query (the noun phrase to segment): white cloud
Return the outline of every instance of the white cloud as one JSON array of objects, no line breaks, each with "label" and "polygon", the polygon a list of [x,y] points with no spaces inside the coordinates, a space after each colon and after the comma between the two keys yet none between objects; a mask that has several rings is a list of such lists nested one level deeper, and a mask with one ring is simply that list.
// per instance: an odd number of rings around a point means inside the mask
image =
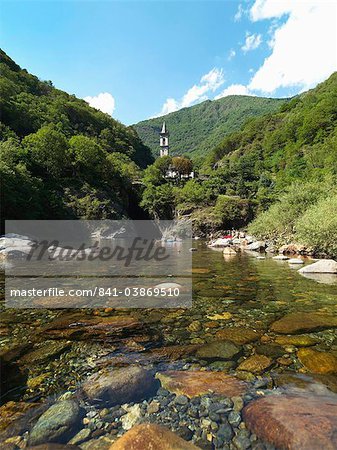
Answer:
[{"label": "white cloud", "polygon": [[234,17],[234,21],[238,22],[239,21],[240,21],[244,13],[244,9],[242,5],[243,4],[239,4],[238,9]]},{"label": "white cloud", "polygon": [[105,92],[104,93],[100,93],[96,96],[91,97],[91,96],[84,97],[84,100],[91,106],[105,113],[112,115],[115,109],[115,100],[113,96],[109,93]]},{"label": "white cloud", "polygon": [[262,38],[261,34],[249,34],[249,32],[246,36],[245,43],[241,48],[244,52],[247,52],[258,48],[262,42]]},{"label": "white cloud", "polygon": [[236,51],[233,49],[230,50],[227,60],[228,58],[228,61],[232,60],[236,55]]},{"label": "white cloud", "polygon": [[207,99],[209,94],[216,91],[224,82],[224,75],[222,70],[214,67],[211,71],[201,77],[199,84],[192,86],[185,94],[180,101],[176,100],[172,98],[168,98],[164,104],[160,113],[158,116],[164,115],[178,110],[182,108],[191,106]]},{"label": "white cloud", "polygon": [[217,99],[225,97],[231,95],[252,95],[247,87],[241,84],[233,84],[228,87],[225,90],[215,97],[215,99]]},{"label": "white cloud", "polygon": [[298,86],[299,90],[306,90],[325,79],[337,69],[337,3],[323,0],[285,0],[281,2],[273,0],[256,0],[250,11],[251,20],[255,21],[285,17],[275,29],[270,42],[271,54],[264,61],[253,77],[248,87],[251,90],[255,90],[265,93],[273,93],[277,88],[294,87]]}]

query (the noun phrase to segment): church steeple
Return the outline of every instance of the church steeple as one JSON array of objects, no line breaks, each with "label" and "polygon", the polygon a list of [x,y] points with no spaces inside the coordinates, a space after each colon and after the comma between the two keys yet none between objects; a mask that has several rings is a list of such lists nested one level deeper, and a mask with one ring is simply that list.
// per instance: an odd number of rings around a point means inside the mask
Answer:
[{"label": "church steeple", "polygon": [[160,134],[160,157],[167,156],[169,155],[169,133],[165,122],[164,120]]}]

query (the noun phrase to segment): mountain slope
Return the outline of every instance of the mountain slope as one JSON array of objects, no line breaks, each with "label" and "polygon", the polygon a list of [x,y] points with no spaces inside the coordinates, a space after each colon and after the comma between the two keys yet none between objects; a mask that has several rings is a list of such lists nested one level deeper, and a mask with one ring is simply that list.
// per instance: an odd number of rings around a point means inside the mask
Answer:
[{"label": "mountain slope", "polygon": [[166,121],[171,135],[170,142],[170,146],[171,154],[187,154],[191,156],[204,156],[213,148],[228,134],[239,129],[249,118],[277,111],[287,100],[279,99],[274,99],[244,96],[230,96],[217,100],[211,101],[209,100],[194,106],[177,111],[164,116],[140,122],[133,126],[145,144],[150,147],[154,155],[157,156],[159,152],[159,133],[163,121]]},{"label": "mountain slope", "polygon": [[103,113],[89,106],[86,102],[53,87],[51,82],[42,81],[21,68],[4,52],[0,49],[0,109],[1,113],[0,132],[0,171],[3,214],[1,214],[2,226],[5,219],[38,219],[83,218],[89,219],[120,218],[135,215],[137,208],[137,192],[132,181],[139,179],[140,167],[145,167],[153,161],[150,149],[143,144],[134,129],[127,127]]}]

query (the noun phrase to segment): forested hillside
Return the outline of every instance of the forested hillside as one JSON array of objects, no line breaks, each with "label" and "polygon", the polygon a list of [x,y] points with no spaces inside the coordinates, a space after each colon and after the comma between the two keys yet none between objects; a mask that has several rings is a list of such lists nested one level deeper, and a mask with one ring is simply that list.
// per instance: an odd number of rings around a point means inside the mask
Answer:
[{"label": "forested hillside", "polygon": [[143,198],[143,205],[152,214],[167,217],[173,214],[192,218],[196,229],[202,232],[246,226],[257,216],[250,226],[250,231],[255,235],[282,243],[296,240],[319,251],[337,254],[337,73],[333,73],[330,78],[313,89],[284,104],[278,112],[250,120],[241,130],[226,137],[206,158],[197,179],[173,185],[162,176],[160,160],[145,171],[144,181],[147,186]]},{"label": "forested hillside", "polygon": [[218,100],[211,101],[209,100],[197,105],[177,111],[161,117],[147,120],[137,123],[134,127],[145,144],[150,147],[155,156],[159,155],[158,137],[163,121],[165,120],[171,133],[170,146],[171,155],[180,154],[186,154],[194,158],[200,156],[204,156],[223,140],[226,135],[240,129],[241,127],[249,118],[262,115],[271,112],[277,111],[287,100],[263,98],[246,96],[229,96]]},{"label": "forested hillside", "polygon": [[106,114],[90,107],[86,102],[53,87],[52,82],[40,80],[22,69],[1,50],[0,56],[1,62],[0,96],[1,100],[0,148],[1,152],[0,173],[2,184],[2,218],[21,219],[71,218],[78,217],[91,219],[98,218],[116,218],[128,216],[136,202],[130,203],[129,199],[138,197],[132,186],[132,181],[139,178],[140,168],[152,162],[151,152],[142,142],[134,130],[123,125]]}]

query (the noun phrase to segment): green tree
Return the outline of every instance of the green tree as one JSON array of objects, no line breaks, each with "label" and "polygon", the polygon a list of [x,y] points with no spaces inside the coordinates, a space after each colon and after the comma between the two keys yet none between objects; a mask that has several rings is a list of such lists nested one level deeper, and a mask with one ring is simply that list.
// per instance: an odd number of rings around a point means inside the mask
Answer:
[{"label": "green tree", "polygon": [[33,133],[25,137],[22,142],[23,148],[27,151],[31,166],[37,165],[46,171],[48,175],[56,176],[60,176],[65,170],[69,163],[67,151],[68,144],[64,135],[58,131],[54,130],[52,126],[44,126],[35,133]]}]

